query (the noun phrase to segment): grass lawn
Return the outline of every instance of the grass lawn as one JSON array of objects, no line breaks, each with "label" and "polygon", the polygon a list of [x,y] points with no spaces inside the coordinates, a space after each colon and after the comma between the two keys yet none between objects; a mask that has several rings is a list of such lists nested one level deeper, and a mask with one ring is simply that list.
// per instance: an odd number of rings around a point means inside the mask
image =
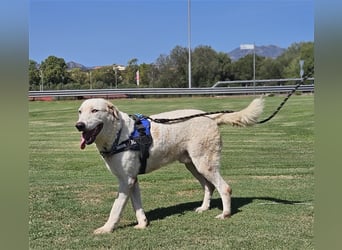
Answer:
[{"label": "grass lawn", "polygon": [[[221,174],[233,189],[232,207],[233,215],[229,220],[220,220],[213,218],[221,212],[221,201],[216,190],[214,194],[211,210],[200,214],[195,213],[193,209],[201,204],[203,193],[199,184],[181,163],[175,163],[152,173],[139,177],[144,208],[151,225],[145,230],[137,230],[132,227],[136,222],[131,203],[127,204],[118,228],[112,234],[102,235],[92,235],[93,230],[105,222],[117,193],[118,185],[116,178],[106,168],[94,145],[89,146],[82,152],[79,147],[80,135],[74,126],[80,101],[29,102],[29,249],[313,249],[314,185],[314,95],[304,95],[292,97],[276,117],[267,123],[248,128],[221,127],[223,143]],[[182,98],[125,99],[112,101],[120,110],[130,114],[141,113],[147,115],[175,109],[194,108],[209,111],[229,109],[238,110],[245,107],[254,97],[186,97]],[[265,97],[265,110],[262,118],[266,117],[274,111],[283,98],[278,96]]]}]

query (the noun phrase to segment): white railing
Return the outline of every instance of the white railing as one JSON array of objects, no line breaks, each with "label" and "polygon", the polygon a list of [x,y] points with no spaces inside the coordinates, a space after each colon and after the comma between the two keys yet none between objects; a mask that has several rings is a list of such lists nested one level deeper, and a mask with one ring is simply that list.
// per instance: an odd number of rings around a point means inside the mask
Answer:
[{"label": "white railing", "polygon": [[[29,98],[46,97],[46,96],[53,97],[97,97],[102,96],[109,97],[113,97],[121,95],[132,96],[143,95],[239,95],[256,94],[279,93],[283,93],[291,91],[296,85],[286,85],[284,86],[266,86],[246,87],[204,88],[142,88],[120,89],[103,89],[81,90],[57,90],[35,91],[29,91]],[[314,84],[308,85],[303,85],[299,87],[297,91],[302,92],[314,92]]]},{"label": "white railing", "polygon": [[[255,83],[268,83],[272,82],[274,83],[287,82],[291,82],[293,81],[298,82],[302,80],[302,78],[287,78],[283,79],[273,79],[255,80],[245,80],[227,81],[219,81],[215,83],[212,87],[212,88],[219,87],[219,85],[223,85],[228,86],[231,84],[251,84],[251,85]],[[306,81],[311,81],[312,83],[314,82],[314,78],[307,78]]]}]

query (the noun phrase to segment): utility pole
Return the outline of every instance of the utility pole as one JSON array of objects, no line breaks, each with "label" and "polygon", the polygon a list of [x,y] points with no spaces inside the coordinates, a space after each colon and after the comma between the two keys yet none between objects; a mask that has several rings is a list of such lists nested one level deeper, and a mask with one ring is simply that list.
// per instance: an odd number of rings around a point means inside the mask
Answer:
[{"label": "utility pole", "polygon": [[193,87],[191,85],[191,11],[190,9],[191,5],[190,4],[190,0],[188,0],[188,86],[189,88]]},{"label": "utility pole", "polygon": [[40,91],[43,91],[44,89],[43,85],[44,83],[44,77],[42,69],[40,69],[41,82],[40,87]]}]

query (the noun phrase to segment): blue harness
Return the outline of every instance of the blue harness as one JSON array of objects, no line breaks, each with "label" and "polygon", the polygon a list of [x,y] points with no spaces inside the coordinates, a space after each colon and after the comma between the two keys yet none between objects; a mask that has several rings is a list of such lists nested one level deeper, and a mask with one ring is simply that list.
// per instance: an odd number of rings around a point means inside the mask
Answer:
[{"label": "blue harness", "polygon": [[153,141],[150,131],[150,121],[141,114],[135,114],[131,116],[135,121],[134,130],[128,139],[124,141],[119,144],[119,140],[121,133],[121,129],[119,130],[115,140],[110,151],[102,151],[100,152],[103,157],[108,157],[115,154],[123,152],[128,150],[139,151],[139,158],[141,164],[139,170],[139,174],[144,174],[146,171],[147,158],[149,157],[149,149]]},{"label": "blue harness", "polygon": [[150,121],[141,114],[134,114],[136,115],[131,116],[135,121],[134,131],[132,132],[131,137],[133,139],[138,139],[142,135],[151,136],[150,129]]}]

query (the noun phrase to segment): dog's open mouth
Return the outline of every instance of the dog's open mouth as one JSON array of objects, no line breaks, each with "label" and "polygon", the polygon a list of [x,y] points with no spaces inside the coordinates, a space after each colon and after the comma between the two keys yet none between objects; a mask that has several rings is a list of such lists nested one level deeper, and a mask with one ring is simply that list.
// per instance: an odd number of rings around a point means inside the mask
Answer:
[{"label": "dog's open mouth", "polygon": [[97,135],[99,134],[103,127],[103,123],[101,123],[94,128],[94,129],[87,131],[82,132],[81,139],[80,148],[83,149],[88,145],[92,144],[95,140]]}]

